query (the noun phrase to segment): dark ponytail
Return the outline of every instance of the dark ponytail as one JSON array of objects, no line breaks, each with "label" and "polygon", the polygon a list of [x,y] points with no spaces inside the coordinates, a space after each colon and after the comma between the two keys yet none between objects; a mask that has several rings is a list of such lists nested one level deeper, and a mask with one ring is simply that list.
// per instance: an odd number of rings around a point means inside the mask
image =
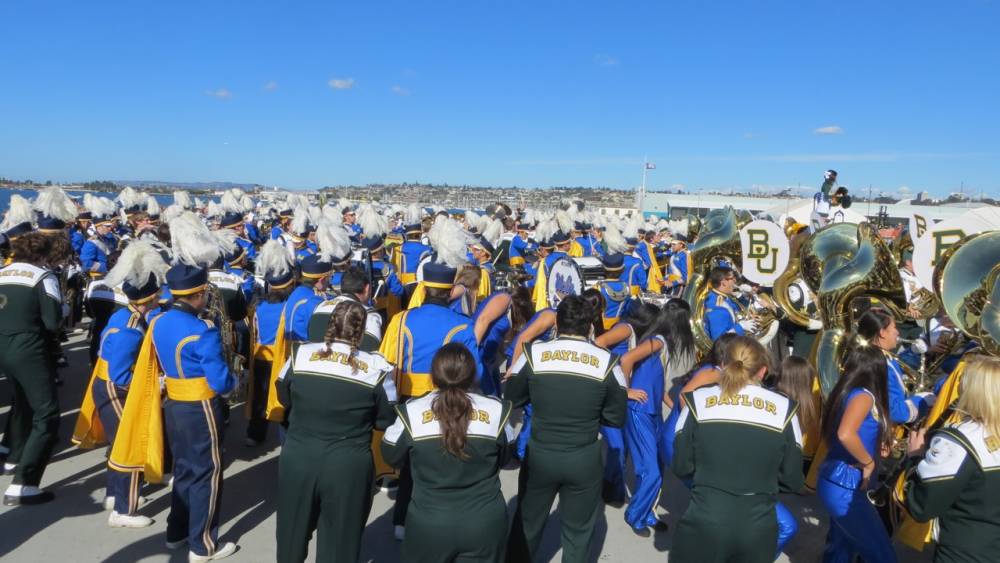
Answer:
[{"label": "dark ponytail", "polygon": [[431,371],[432,381],[438,390],[438,394],[431,403],[431,410],[441,429],[444,451],[464,461],[469,457],[465,450],[468,429],[473,409],[472,402],[467,393],[475,379],[476,367],[474,357],[463,344],[453,342],[445,345],[436,353],[432,361]]}]

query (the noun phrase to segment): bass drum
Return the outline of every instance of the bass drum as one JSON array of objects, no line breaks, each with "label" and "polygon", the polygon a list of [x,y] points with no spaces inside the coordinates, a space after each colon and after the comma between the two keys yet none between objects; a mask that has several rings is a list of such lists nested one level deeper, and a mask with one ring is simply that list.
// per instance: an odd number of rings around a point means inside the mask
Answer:
[{"label": "bass drum", "polygon": [[581,295],[584,289],[584,278],[580,269],[576,262],[571,257],[560,257],[554,261],[548,273],[546,286],[548,303],[551,308],[556,308],[565,297],[571,295]]}]

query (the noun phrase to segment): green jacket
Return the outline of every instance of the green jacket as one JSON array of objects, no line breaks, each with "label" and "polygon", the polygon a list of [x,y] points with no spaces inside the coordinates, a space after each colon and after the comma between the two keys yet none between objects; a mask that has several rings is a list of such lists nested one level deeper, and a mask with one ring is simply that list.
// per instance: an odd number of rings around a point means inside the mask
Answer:
[{"label": "green jacket", "polygon": [[517,408],[531,402],[533,411],[532,416],[531,445],[553,451],[569,451],[597,442],[600,426],[622,427],[625,421],[627,397],[625,380],[618,363],[618,357],[583,338],[565,336],[546,342],[536,342],[525,345],[524,352],[512,369],[513,376],[507,384],[504,394]]},{"label": "green jacket", "polygon": [[780,490],[797,491],[803,487],[801,432],[796,414],[798,404],[785,396],[756,385],[748,385],[730,398],[722,398],[719,385],[709,385],[684,394],[684,405],[678,418],[672,466],[673,472],[681,479],[693,479],[693,488],[708,487],[735,495],[776,494]]},{"label": "green jacket", "polygon": [[14,262],[0,269],[0,334],[9,335],[24,333],[34,333],[51,336],[58,332],[62,318],[62,297],[58,279],[51,271],[26,263]]},{"label": "green jacket", "polygon": [[938,518],[938,529],[936,561],[994,562],[1000,559],[1000,464],[1000,436],[986,436],[982,425],[970,420],[944,427],[932,436],[925,456],[907,480],[906,505],[911,515],[919,522]]}]

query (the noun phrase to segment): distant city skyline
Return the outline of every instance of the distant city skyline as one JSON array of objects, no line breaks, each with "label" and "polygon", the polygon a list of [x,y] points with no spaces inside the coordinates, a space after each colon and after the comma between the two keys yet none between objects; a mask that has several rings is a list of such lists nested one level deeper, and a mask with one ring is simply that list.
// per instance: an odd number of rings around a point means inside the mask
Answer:
[{"label": "distant city skyline", "polygon": [[0,4],[0,17],[8,23],[0,50],[0,108],[0,176],[69,182],[131,178],[186,182],[227,181],[309,190],[328,185],[415,182],[524,187],[582,186],[632,189],[639,185],[645,159],[658,165],[649,175],[647,189],[770,191],[817,188],[827,167],[840,171],[840,182],[858,193],[914,194],[925,191],[938,198],[958,191],[995,198],[1000,194],[1000,109],[996,102],[1000,78],[990,70],[1000,58],[994,23],[1000,20],[1000,3],[984,0],[805,3],[788,0],[719,3],[597,2],[412,3],[398,0],[376,3],[175,2],[143,5],[121,2],[82,3],[63,0],[41,3],[22,0]]}]

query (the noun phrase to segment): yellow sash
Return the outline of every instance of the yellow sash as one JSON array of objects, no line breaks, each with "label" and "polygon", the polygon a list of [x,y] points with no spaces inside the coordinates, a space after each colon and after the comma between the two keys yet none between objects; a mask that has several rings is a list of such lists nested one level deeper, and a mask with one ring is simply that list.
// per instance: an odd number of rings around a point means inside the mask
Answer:
[{"label": "yellow sash", "polygon": [[405,286],[405,285],[409,285],[417,282],[416,275],[415,273],[408,273],[400,271],[398,275],[401,283]]},{"label": "yellow sash", "polygon": [[188,401],[192,402],[197,401],[209,400],[215,397],[216,393],[211,389],[205,377],[173,378],[165,378],[167,397],[176,401]]},{"label": "yellow sash", "polygon": [[143,472],[145,480],[150,483],[158,483],[162,480],[163,466],[163,416],[159,380],[161,369],[152,339],[157,317],[150,324],[144,336],[134,370],[126,402],[108,464],[111,469],[122,472]]},{"label": "yellow sash", "polygon": [[87,386],[85,392],[71,440],[74,445],[84,449],[90,449],[103,444],[107,442],[107,437],[99,417],[97,408],[93,396],[93,385],[97,379],[107,380],[107,363],[104,359],[98,358]]},{"label": "yellow sash", "polygon": [[480,267],[481,271],[481,277],[477,293],[477,300],[481,301],[492,294],[492,288],[490,274],[485,268]]},{"label": "yellow sash", "polygon": [[657,260],[655,250],[652,244],[646,241],[642,241],[646,246],[648,256],[650,261],[647,286],[649,291],[655,293],[660,293],[662,288],[662,283],[663,279],[661,270]]},{"label": "yellow sash", "polygon": [[573,239],[567,252],[567,255],[571,257],[583,257],[584,253],[582,245],[574,239]]},{"label": "yellow sash", "polygon": [[540,311],[548,307],[547,294],[547,275],[545,259],[543,258],[539,260],[539,266],[533,291],[532,298],[535,305],[535,312]]},{"label": "yellow sash", "polygon": [[519,256],[513,257],[514,256],[510,257],[508,261],[511,266],[517,266],[525,264],[525,260],[523,257]]},{"label": "yellow sash", "polygon": [[286,304],[282,309],[273,349],[273,356],[268,387],[268,395],[265,413],[267,421],[280,422],[284,421],[285,409],[280,402],[276,388],[279,377],[290,353],[290,344],[287,340],[285,328],[285,314]]}]

